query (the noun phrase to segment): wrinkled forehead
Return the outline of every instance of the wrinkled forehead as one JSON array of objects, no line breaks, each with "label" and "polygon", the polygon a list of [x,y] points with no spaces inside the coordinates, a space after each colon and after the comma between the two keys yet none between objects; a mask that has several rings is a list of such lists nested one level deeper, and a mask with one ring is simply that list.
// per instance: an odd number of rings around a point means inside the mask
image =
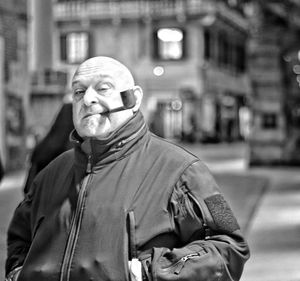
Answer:
[{"label": "wrinkled forehead", "polygon": [[99,79],[103,77],[108,77],[116,83],[130,87],[134,86],[134,80],[130,72],[127,67],[115,60],[108,58],[93,58],[86,61],[79,66],[75,73],[73,77],[72,83],[76,82],[79,80],[92,78]]}]

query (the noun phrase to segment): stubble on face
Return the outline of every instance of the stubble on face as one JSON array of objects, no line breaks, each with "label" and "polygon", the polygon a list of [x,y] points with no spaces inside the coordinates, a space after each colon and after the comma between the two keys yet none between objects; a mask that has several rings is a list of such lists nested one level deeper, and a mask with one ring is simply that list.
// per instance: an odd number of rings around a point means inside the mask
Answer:
[{"label": "stubble on face", "polygon": [[74,126],[78,134],[83,138],[96,138],[98,137],[105,138],[107,134],[109,134],[111,120],[109,118],[109,114],[100,114],[96,107],[92,109],[88,107],[81,101],[77,102],[73,102],[73,120]]},{"label": "stubble on face", "polygon": [[98,114],[94,114],[87,117],[85,117],[80,120],[81,124],[80,126],[87,137],[91,137],[99,135],[101,135],[105,136],[107,131],[109,127],[109,120],[107,115]]}]

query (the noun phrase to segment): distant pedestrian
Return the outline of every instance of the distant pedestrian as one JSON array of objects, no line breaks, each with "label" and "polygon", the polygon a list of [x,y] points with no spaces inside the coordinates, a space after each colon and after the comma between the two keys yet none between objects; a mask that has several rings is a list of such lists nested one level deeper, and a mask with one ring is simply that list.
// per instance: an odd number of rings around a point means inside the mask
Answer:
[{"label": "distant pedestrian", "polygon": [[30,166],[25,184],[24,191],[25,195],[29,191],[30,187],[35,176],[56,157],[65,151],[71,148],[71,144],[69,140],[69,136],[74,127],[72,119],[72,103],[68,101],[63,104],[53,124],[50,129],[46,135],[34,148],[30,158]]}]

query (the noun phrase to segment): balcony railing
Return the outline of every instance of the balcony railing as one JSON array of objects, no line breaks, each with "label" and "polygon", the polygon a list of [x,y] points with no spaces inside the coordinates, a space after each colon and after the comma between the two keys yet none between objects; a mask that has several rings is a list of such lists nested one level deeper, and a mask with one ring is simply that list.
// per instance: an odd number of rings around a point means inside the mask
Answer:
[{"label": "balcony railing", "polygon": [[241,27],[247,29],[247,24],[245,18],[238,12],[226,6],[224,3],[210,0],[166,0],[162,1],[152,0],[112,0],[100,1],[92,0],[78,1],[74,0],[72,1],[58,2],[54,4],[53,16],[55,21],[60,21],[81,20],[85,21],[100,20],[112,20],[116,22],[120,22],[120,20],[155,19],[170,17],[187,18],[192,18],[198,16],[204,16],[208,14],[213,15],[220,15]]},{"label": "balcony railing", "polygon": [[41,92],[39,93],[45,92],[45,93],[49,92],[53,92],[59,94],[61,93],[61,90],[64,90],[67,84],[67,73],[61,71],[57,71],[49,69],[50,70],[47,69],[43,71],[34,72],[32,75],[31,85],[33,93],[34,92]]},{"label": "balcony railing", "polygon": [[94,19],[111,19],[117,17],[121,19],[136,19],[146,17],[156,18],[161,17],[173,16],[185,14],[188,15],[203,14],[214,11],[215,9],[213,1],[209,0],[166,0],[162,1],[148,0],[143,1],[137,0],[119,0],[97,1],[75,1],[59,2],[54,5],[54,11],[53,13],[55,20],[60,21],[71,20],[83,18]]}]

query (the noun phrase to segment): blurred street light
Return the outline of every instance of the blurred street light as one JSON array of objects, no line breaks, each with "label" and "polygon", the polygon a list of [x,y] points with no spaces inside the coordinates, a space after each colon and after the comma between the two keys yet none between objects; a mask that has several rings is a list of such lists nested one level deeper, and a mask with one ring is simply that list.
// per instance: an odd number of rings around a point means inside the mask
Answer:
[{"label": "blurred street light", "polygon": [[156,76],[162,76],[164,73],[164,68],[161,66],[156,66],[153,70],[153,74]]}]

